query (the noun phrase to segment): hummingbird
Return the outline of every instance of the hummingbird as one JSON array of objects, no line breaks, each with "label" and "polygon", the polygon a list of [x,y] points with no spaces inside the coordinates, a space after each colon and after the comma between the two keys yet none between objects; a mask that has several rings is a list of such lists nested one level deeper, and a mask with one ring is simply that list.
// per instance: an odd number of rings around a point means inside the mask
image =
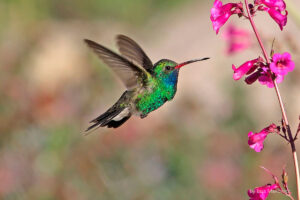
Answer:
[{"label": "hummingbird", "polygon": [[169,59],[162,59],[154,64],[152,62],[140,46],[132,39],[124,35],[117,35],[116,39],[120,55],[105,47],[93,41],[84,38],[85,43],[91,48],[104,63],[110,67],[121,80],[126,87],[126,91],[121,96],[118,101],[105,112],[96,118],[89,122],[92,124],[85,130],[89,131],[92,129],[100,127],[117,128],[123,124],[133,115],[139,116],[140,118],[144,118],[151,112],[161,107],[164,103],[173,99],[176,94],[179,70],[184,66],[192,63],[209,59],[208,57],[200,59],[195,59],[180,63],[179,64]]}]

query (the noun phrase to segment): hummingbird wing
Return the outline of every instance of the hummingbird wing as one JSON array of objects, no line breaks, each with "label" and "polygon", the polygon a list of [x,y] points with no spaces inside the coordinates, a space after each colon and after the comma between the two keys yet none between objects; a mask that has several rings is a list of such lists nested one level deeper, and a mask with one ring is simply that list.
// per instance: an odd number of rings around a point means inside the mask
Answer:
[{"label": "hummingbird wing", "polygon": [[115,73],[119,76],[122,81],[129,90],[135,88],[141,83],[144,83],[141,81],[147,79],[147,72],[134,64],[125,58],[117,54],[103,46],[97,43],[90,40],[85,39],[84,41],[86,42],[89,47],[93,49],[93,50],[98,56],[102,61],[112,68]]},{"label": "hummingbird wing", "polygon": [[153,66],[152,62],[146,54],[138,44],[134,41],[128,37],[123,35],[118,35],[116,39],[117,39],[117,44],[119,48],[120,53],[124,56],[130,60],[134,61],[139,65],[142,67],[151,74],[153,73]]}]

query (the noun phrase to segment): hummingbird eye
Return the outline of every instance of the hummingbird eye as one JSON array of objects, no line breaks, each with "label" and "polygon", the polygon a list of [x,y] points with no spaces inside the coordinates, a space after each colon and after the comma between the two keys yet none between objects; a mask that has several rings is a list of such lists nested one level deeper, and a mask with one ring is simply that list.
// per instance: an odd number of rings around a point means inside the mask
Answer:
[{"label": "hummingbird eye", "polygon": [[165,69],[169,71],[171,68],[170,66],[166,66]]}]

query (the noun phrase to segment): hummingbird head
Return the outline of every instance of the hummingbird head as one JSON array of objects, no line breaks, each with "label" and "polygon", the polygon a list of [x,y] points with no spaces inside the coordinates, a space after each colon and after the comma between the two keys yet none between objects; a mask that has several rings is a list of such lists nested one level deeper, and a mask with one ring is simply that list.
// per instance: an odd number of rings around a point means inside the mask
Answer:
[{"label": "hummingbird head", "polygon": [[165,59],[163,59],[154,64],[154,73],[157,78],[162,80],[167,84],[173,85],[177,83],[179,71],[181,67],[185,66],[185,65],[200,61],[210,59],[206,57],[206,58],[190,60],[185,62],[179,63],[179,64],[171,60]]},{"label": "hummingbird head", "polygon": [[163,59],[154,64],[154,75],[157,79],[162,81],[162,83],[167,85],[170,86],[176,85],[177,83],[179,69],[175,69],[175,68],[177,65],[177,63],[171,60],[165,59]]}]

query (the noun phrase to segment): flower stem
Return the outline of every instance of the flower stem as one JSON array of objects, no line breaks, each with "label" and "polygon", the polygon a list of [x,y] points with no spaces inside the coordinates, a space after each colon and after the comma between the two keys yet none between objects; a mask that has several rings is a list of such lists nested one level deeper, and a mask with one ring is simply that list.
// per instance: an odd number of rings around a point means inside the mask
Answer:
[{"label": "flower stem", "polygon": [[[273,82],[275,90],[279,103],[282,114],[283,122],[285,130],[286,129],[291,147],[293,157],[295,173],[296,177],[297,191],[297,199],[300,200],[300,186],[299,169],[297,155],[295,145],[295,140],[293,137],[289,124],[284,106],[279,89],[275,79],[273,79]],[[250,22],[254,32],[262,51],[266,61],[268,65],[270,64],[270,60],[267,54],[263,44],[257,30],[252,18],[249,7],[248,2],[248,0],[245,0],[246,10],[247,10],[248,18]]]}]

